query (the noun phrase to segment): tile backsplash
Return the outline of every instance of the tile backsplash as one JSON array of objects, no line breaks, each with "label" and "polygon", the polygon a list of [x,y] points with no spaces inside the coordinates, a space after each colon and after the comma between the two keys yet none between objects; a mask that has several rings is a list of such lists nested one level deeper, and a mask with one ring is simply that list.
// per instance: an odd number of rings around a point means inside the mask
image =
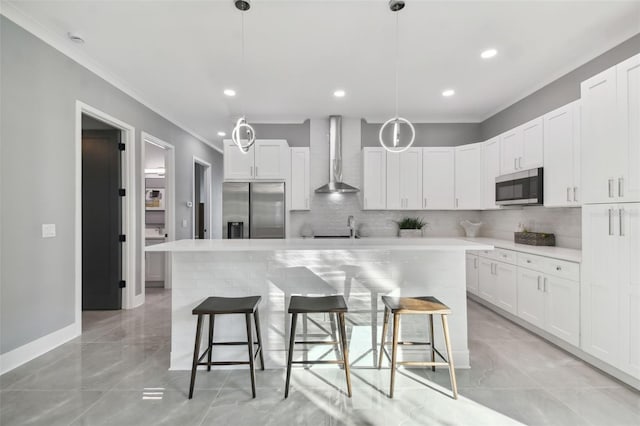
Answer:
[{"label": "tile backsplash", "polygon": [[513,239],[513,234],[517,229],[521,222],[527,230],[537,232],[554,233],[556,237],[556,245],[562,247],[581,249],[581,208],[547,208],[540,206],[533,207],[515,208],[480,212],[480,219],[483,223],[480,233],[484,236],[502,239]]}]

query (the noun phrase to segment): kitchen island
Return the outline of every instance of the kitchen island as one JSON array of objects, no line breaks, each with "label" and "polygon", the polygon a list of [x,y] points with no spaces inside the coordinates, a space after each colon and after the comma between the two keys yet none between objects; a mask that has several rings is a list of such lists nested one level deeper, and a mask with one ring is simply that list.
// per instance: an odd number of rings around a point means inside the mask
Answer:
[{"label": "kitchen island", "polygon": [[[266,368],[280,368],[285,366],[290,316],[286,311],[291,295],[317,296],[335,294],[343,294],[349,306],[347,318],[351,364],[355,367],[370,367],[375,365],[382,323],[382,307],[379,299],[382,295],[405,296],[435,296],[452,309],[449,322],[455,363],[457,368],[468,368],[465,256],[466,250],[491,250],[494,246],[453,238],[365,238],[357,239],[214,240],[183,240],[146,247],[149,252],[169,252],[172,265],[172,303],[171,370],[189,370],[191,366],[196,320],[190,311],[208,296],[235,297],[259,295],[263,298],[259,307]],[[214,341],[246,341],[245,322],[239,315],[216,316]],[[325,315],[310,316],[298,324],[297,332],[307,334],[316,340],[331,331]],[[426,338],[427,318],[417,315],[403,317],[401,333],[404,339]],[[246,346],[224,347],[216,346],[213,353],[214,360],[246,359]],[[321,345],[301,354],[310,359],[334,355]],[[442,347],[444,337],[436,326],[436,347]],[[426,350],[422,347],[423,352],[407,351],[407,357],[426,356]]]}]

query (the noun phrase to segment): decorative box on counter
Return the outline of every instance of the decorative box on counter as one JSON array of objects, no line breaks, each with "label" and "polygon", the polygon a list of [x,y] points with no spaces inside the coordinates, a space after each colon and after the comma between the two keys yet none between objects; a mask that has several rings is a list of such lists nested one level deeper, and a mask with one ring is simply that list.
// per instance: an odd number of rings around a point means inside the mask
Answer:
[{"label": "decorative box on counter", "polygon": [[520,244],[530,245],[537,246],[555,246],[555,235],[551,233],[523,232],[514,232],[514,239],[515,243]]}]

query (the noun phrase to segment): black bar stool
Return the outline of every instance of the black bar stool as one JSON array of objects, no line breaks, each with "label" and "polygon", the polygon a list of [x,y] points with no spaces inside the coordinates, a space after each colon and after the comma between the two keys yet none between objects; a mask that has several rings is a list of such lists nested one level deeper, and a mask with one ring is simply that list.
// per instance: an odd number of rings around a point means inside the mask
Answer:
[{"label": "black bar stool", "polygon": [[[253,398],[256,398],[255,381],[255,369],[254,365],[255,357],[259,355],[260,359],[261,369],[264,370],[264,363],[258,309],[258,305],[261,300],[260,296],[232,298],[224,297],[210,297],[193,309],[192,314],[198,316],[189,394],[189,400],[193,395],[197,366],[206,365],[209,372],[212,365],[238,365],[249,364],[250,372]],[[223,315],[225,314],[245,314],[247,337],[247,342],[214,342],[213,339],[215,315]],[[214,345],[248,345],[249,361],[222,361],[212,362],[212,349]],[[209,316],[208,348],[200,355],[201,332],[204,314]],[[253,341],[251,318],[252,313],[254,317],[257,341]],[[254,355],[254,344],[258,345]],[[206,355],[208,361],[202,362]]]},{"label": "black bar stool", "polygon": [[[391,364],[390,398],[393,398],[396,365],[424,366],[431,366],[434,372],[436,366],[448,366],[454,399],[457,399],[457,387],[447,319],[447,315],[451,314],[451,310],[434,297],[396,297],[382,296],[382,301],[385,306],[383,328],[381,339],[381,347],[378,368],[381,369],[383,354],[390,358]],[[430,342],[414,342],[406,341],[398,342],[399,320],[401,314],[429,314],[429,328]],[[397,361],[397,345],[428,345],[431,349],[431,362]],[[433,315],[441,316],[447,354],[447,359],[434,347]],[[385,339],[387,332],[390,312],[393,316],[392,349],[391,358],[385,348]],[[436,353],[444,362],[435,362]]]},{"label": "black bar stool", "polygon": [[[344,297],[339,295],[319,297],[292,296],[289,305],[288,312],[292,314],[289,346],[288,351],[287,373],[286,377],[285,398],[288,398],[292,364],[336,364],[343,365],[345,370],[348,393],[349,398],[352,394],[351,389],[350,371],[348,357],[348,349],[345,322],[345,314],[348,310]],[[336,315],[339,325],[340,338],[339,341],[295,341],[296,333],[297,314],[308,314],[310,313],[325,313]],[[342,355],[342,359],[335,360],[293,361],[294,344],[323,344],[340,345]]]}]

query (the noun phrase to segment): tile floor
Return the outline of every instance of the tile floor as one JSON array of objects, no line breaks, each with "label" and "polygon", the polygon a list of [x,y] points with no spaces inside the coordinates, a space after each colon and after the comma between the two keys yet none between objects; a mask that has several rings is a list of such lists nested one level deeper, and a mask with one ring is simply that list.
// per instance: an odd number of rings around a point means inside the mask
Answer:
[{"label": "tile floor", "polygon": [[640,425],[640,393],[629,389],[555,347],[475,303],[469,301],[469,331],[472,369],[457,371],[460,399],[454,402],[449,396],[449,380],[446,368],[433,373],[427,369],[407,369],[398,371],[395,400],[388,400],[389,369],[352,369],[353,399],[346,398],[343,371],[336,368],[295,369],[293,373],[290,398],[283,400],[284,371],[269,370],[257,373],[258,397],[253,401],[250,396],[248,372],[241,370],[198,373],[194,398],[187,400],[189,372],[168,371],[170,331],[170,291],[149,288],[146,305],[136,310],[113,312],[84,312],[82,336],[0,377],[0,425],[256,425],[508,425],[513,424],[548,425]]}]

